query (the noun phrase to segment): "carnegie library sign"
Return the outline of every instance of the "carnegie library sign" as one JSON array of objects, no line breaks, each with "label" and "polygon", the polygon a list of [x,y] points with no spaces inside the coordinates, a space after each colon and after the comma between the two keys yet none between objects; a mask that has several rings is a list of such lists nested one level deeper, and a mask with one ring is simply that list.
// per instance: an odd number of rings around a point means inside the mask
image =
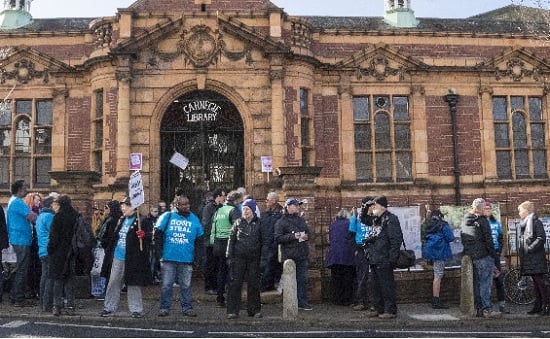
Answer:
[{"label": "carnegie library sign", "polygon": [[213,102],[206,100],[198,100],[185,104],[183,107],[183,111],[187,118],[187,122],[216,121],[217,117],[221,110],[221,107],[217,104]]}]

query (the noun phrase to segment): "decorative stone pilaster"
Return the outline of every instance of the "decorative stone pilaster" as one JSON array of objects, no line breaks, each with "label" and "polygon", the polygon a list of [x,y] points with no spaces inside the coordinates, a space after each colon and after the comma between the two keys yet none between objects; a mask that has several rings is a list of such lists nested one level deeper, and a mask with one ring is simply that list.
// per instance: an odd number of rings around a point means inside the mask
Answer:
[{"label": "decorative stone pilaster", "polygon": [[49,173],[52,179],[56,180],[56,184],[52,185],[52,191],[67,195],[71,198],[73,207],[79,211],[83,215],[89,218],[92,214],[94,190],[92,186],[100,182],[101,174],[94,171],[50,171]]}]

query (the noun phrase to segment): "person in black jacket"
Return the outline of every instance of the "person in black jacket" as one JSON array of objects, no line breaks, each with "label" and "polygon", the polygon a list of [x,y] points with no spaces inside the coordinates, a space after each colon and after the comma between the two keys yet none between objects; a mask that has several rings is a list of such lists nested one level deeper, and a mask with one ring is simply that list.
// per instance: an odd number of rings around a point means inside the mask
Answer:
[{"label": "person in black jacket", "polygon": [[104,258],[101,269],[100,276],[105,278],[105,287],[103,292],[96,298],[99,300],[104,300],[105,296],[105,290],[110,278],[110,274],[112,266],[113,252],[116,244],[115,237],[115,230],[119,221],[123,214],[119,202],[115,200],[111,200],[104,206],[104,214],[105,216],[96,233],[96,237],[98,244],[97,246],[103,248],[104,252]]},{"label": "person in black jacket", "polygon": [[463,253],[472,259],[474,272],[473,279],[474,301],[478,317],[497,317],[502,314],[492,310],[491,295],[494,261],[493,257],[495,252],[489,223],[484,214],[485,200],[481,198],[476,198],[472,204],[472,210],[464,218],[461,229],[461,238],[464,249]]},{"label": "person in black jacket", "polygon": [[397,312],[395,283],[393,270],[396,266],[400,248],[403,241],[403,236],[399,220],[396,216],[387,210],[388,204],[386,196],[378,196],[372,202],[374,203],[373,214],[376,217],[371,231],[367,236],[364,241],[365,246],[368,253],[370,267],[373,279],[374,304],[375,310],[369,312],[368,316],[389,319],[395,318]]},{"label": "person in black jacket", "polygon": [[285,204],[285,214],[275,223],[275,239],[276,243],[281,245],[282,262],[288,259],[292,259],[295,263],[296,267],[297,292],[298,302],[298,308],[306,311],[313,310],[309,303],[307,294],[308,288],[309,249],[309,232],[306,221],[299,215],[301,202],[294,198],[288,198]]},{"label": "person in black jacket", "polygon": [[268,238],[260,225],[260,221],[255,213],[257,205],[254,199],[246,199],[242,206],[242,216],[234,223],[229,237],[226,256],[232,271],[232,279],[229,284],[227,296],[227,319],[233,319],[238,317],[241,303],[241,293],[243,282],[246,278],[247,284],[247,308],[248,316],[258,318],[262,317],[261,310],[260,287],[260,262],[262,250],[268,243]]},{"label": "person in black jacket", "polygon": [[73,236],[76,230],[75,226],[79,217],[79,213],[72,207],[70,198],[64,194],[53,200],[52,207],[55,212],[52,222],[49,235],[49,239],[47,247],[49,264],[49,277],[53,282],[53,307],[52,312],[54,316],[59,316],[61,311],[64,307],[64,298],[68,299],[66,312],[70,315],[74,314],[75,301],[74,288],[75,264],[76,257],[74,252],[73,243]]},{"label": "person in black jacket", "polygon": [[535,287],[535,302],[533,308],[526,313],[533,314],[550,315],[550,294],[546,285],[544,277],[548,272],[545,253],[546,235],[543,224],[535,213],[534,203],[529,201],[525,201],[518,206],[519,215],[522,219],[516,230],[518,249],[518,255],[520,259],[520,271],[522,276],[531,276]]},{"label": "person in black jacket", "polygon": [[269,238],[268,245],[262,250],[261,267],[261,292],[275,290],[275,284],[279,282],[282,274],[282,265],[279,261],[278,256],[277,244],[274,240],[274,228],[275,224],[283,214],[283,206],[278,203],[278,196],[276,192],[268,192],[266,200],[266,210],[263,211],[260,219],[262,228]]}]

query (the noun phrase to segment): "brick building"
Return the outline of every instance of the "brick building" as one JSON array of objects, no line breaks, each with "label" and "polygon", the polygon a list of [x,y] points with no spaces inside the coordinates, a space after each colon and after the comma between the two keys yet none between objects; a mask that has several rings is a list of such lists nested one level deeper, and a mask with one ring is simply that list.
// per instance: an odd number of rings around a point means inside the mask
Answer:
[{"label": "brick building", "polygon": [[[356,206],[364,195],[386,194],[392,206],[420,205],[422,215],[426,205],[466,205],[479,196],[500,202],[503,215],[514,217],[517,205],[528,198],[535,201],[541,213],[549,213],[550,195],[548,188],[549,117],[548,78],[550,74],[550,48],[517,19],[518,7],[511,6],[465,19],[416,18],[410,1],[386,1],[385,13],[369,13],[367,6],[358,6],[361,17],[302,17],[290,15],[266,0],[139,0],[110,17],[92,19],[80,18],[34,19],[30,16],[30,0],[5,1],[0,17],[0,98],[10,94],[0,111],[0,203],[7,203],[10,183],[21,177],[30,183],[32,191],[47,192],[54,190],[71,195],[80,209],[90,213],[93,201],[102,202],[127,196],[131,154],[141,154],[146,206],[161,199],[170,201],[176,188],[184,188],[195,205],[206,190],[244,186],[261,201],[269,190],[308,199],[310,224],[318,235],[328,226],[327,209]],[[175,151],[190,159],[185,171],[169,162]],[[320,265],[322,236],[312,241],[312,252]],[[273,173],[262,173],[262,156],[272,156]]]}]

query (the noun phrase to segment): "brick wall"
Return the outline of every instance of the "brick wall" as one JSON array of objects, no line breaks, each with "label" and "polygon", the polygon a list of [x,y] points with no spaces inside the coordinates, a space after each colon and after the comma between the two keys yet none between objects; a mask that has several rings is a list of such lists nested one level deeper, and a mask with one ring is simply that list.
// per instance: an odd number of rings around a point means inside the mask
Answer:
[{"label": "brick wall", "polygon": [[339,177],[340,173],[340,163],[339,152],[335,151],[340,149],[339,136],[338,107],[338,96],[329,96],[313,95],[313,105],[315,114],[314,119],[314,126],[316,161],[316,166],[322,167],[321,176],[326,177]]},{"label": "brick wall", "polygon": [[67,170],[89,170],[90,167],[89,158],[91,143],[90,119],[91,107],[91,97],[72,97],[67,100],[68,111],[67,142]]}]

